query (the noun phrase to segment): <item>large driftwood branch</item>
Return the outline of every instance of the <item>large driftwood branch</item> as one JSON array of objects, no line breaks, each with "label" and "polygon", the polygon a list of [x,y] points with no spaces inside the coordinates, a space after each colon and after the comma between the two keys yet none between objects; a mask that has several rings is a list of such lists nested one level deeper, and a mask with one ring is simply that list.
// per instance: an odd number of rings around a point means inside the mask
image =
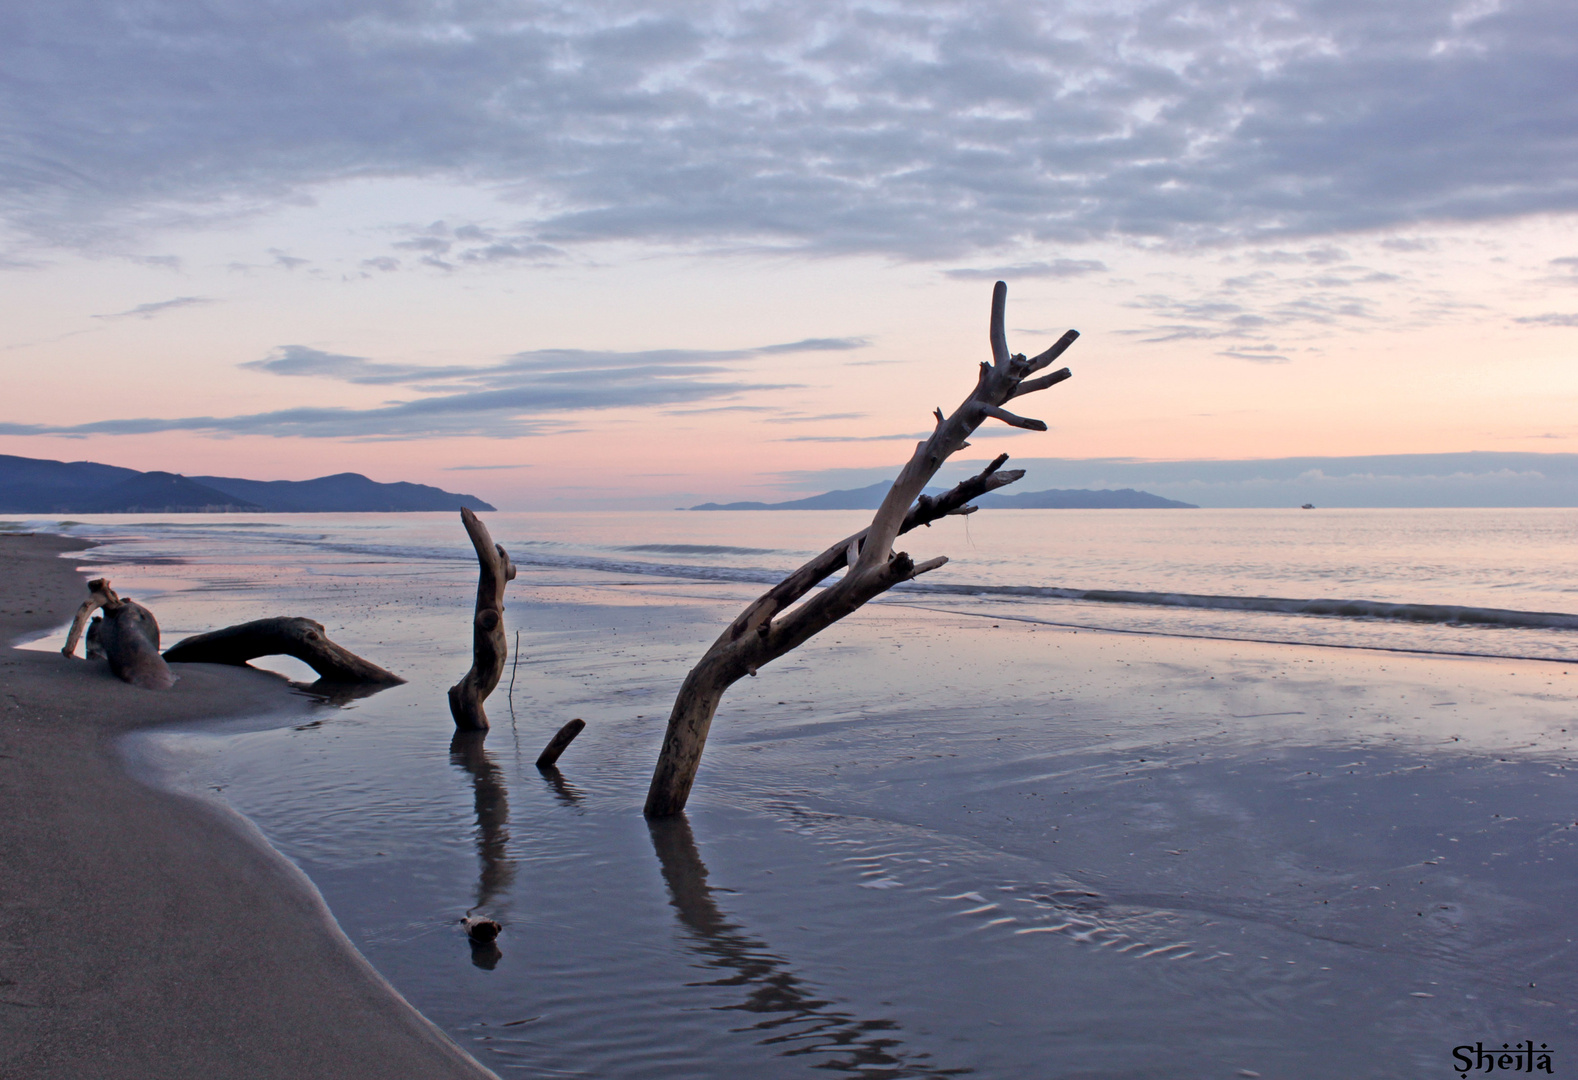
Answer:
[{"label": "large driftwood branch", "polygon": [[406,681],[331,641],[320,623],[303,617],[275,617],[241,624],[184,639],[164,653],[164,660],[174,663],[213,663],[239,666],[259,657],[271,655],[289,655],[309,665],[325,683],[395,685]]},{"label": "large driftwood branch", "polygon": [[[971,499],[1021,478],[1021,470],[999,471],[1007,455],[999,456],[980,473],[935,499],[922,492],[948,457],[967,446],[970,435],[989,417],[1022,427],[1045,431],[1044,423],[1015,416],[1001,407],[1009,400],[1059,383],[1070,375],[1067,369],[1027,382],[1028,377],[1052,364],[1079,335],[1071,330],[1049,349],[1031,360],[1008,352],[1004,327],[1006,285],[999,281],[994,288],[989,333],[993,362],[981,364],[976,388],[950,416],[936,411],[937,426],[929,439],[919,443],[866,529],[830,547],[758,599],[735,619],[687,676],[676,699],[643,811],[650,819],[678,814],[686,805],[716,708],[728,686],[791,650],[893,586],[947,563],[944,556],[916,564],[907,553],[892,550],[898,535],[949,514],[972,513]],[[789,611],[790,607],[832,574],[847,567],[843,578]]]},{"label": "large driftwood branch", "polygon": [[507,582],[516,577],[516,568],[503,548],[494,543],[485,525],[470,509],[461,509],[462,520],[476,551],[479,564],[479,582],[473,625],[473,664],[465,677],[447,692],[454,722],[460,730],[486,730],[490,727],[482,704],[499,683],[508,655],[507,640],[503,623],[503,596]]},{"label": "large driftwood branch", "polygon": [[103,617],[95,621],[90,652],[102,650],[113,673],[122,680],[145,689],[160,690],[172,687],[176,679],[159,653],[160,633],[157,621],[148,609],[128,598],[120,598],[110,586],[108,578],[89,581],[89,598],[79,608],[61,653],[72,656],[92,613],[102,609]]}]

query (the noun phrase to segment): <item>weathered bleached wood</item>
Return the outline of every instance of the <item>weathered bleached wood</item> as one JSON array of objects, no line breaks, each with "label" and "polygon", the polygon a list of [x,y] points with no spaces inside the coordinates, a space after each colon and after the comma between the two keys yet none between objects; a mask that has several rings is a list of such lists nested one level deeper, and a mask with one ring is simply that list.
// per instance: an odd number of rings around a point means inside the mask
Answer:
[{"label": "weathered bleached wood", "polygon": [[564,725],[549,742],[536,761],[536,766],[540,769],[552,768],[563,753],[586,726],[584,721],[577,718]]},{"label": "weathered bleached wood", "polygon": [[184,639],[165,652],[164,660],[174,663],[213,663],[239,666],[259,657],[271,655],[289,655],[309,665],[325,683],[395,685],[406,681],[329,640],[321,623],[302,617],[276,617],[252,621]]},{"label": "weathered bleached wood", "polygon": [[88,582],[89,596],[82,604],[76,613],[65,643],[61,651],[67,658],[73,656],[77,645],[89,623],[90,618],[94,612],[110,604],[119,604],[119,599],[113,590],[109,579],[95,579]]},{"label": "weathered bleached wood", "polygon": [[[160,633],[157,621],[148,609],[128,598],[120,598],[111,587],[109,579],[95,579],[88,583],[90,597],[77,609],[62,655],[72,656],[85,628],[90,630],[87,650],[90,660],[103,655],[116,677],[145,689],[157,690],[171,688],[176,680],[159,652]],[[89,625],[90,616],[101,609],[103,614]]]},{"label": "weathered bleached wood", "polygon": [[[649,819],[679,814],[686,805],[716,709],[729,686],[787,652],[895,585],[947,563],[943,556],[916,565],[907,553],[892,550],[898,535],[946,515],[973,512],[970,500],[1022,477],[1022,470],[998,471],[1008,455],[1001,455],[982,472],[933,500],[923,490],[949,456],[967,446],[969,436],[989,417],[1034,430],[1045,430],[1045,423],[1009,414],[1002,405],[1017,396],[1051,386],[1070,376],[1067,369],[1027,382],[1027,377],[1052,363],[1079,336],[1072,330],[1035,359],[1009,353],[1004,328],[1006,284],[996,283],[988,333],[994,361],[981,364],[975,389],[950,416],[937,411],[933,435],[919,444],[886,495],[867,529],[834,545],[789,576],[743,611],[688,674],[677,695],[643,811]],[[847,566],[849,571],[838,581],[792,609],[788,609],[830,575]]]},{"label": "weathered bleached wood", "polygon": [[479,582],[473,625],[473,664],[465,677],[447,692],[452,716],[459,730],[486,730],[490,727],[482,703],[499,683],[508,655],[508,645],[503,623],[503,594],[508,581],[516,577],[516,569],[503,547],[494,543],[484,523],[470,509],[461,509],[462,520],[476,551],[479,563]]}]

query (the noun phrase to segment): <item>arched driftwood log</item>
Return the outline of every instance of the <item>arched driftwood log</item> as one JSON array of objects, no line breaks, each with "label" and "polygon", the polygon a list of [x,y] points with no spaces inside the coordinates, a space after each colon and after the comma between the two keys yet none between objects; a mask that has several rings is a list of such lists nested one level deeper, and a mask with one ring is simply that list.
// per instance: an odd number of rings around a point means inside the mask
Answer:
[{"label": "arched driftwood log", "polygon": [[[1022,477],[1022,470],[998,471],[1008,455],[1002,455],[979,474],[934,500],[922,491],[948,457],[967,446],[969,436],[989,417],[1017,427],[1044,432],[1046,423],[1013,415],[1002,407],[1013,398],[1058,384],[1071,375],[1066,368],[1038,378],[1029,378],[1055,361],[1079,335],[1071,329],[1046,351],[1032,359],[1009,354],[1004,327],[1006,284],[998,281],[993,294],[989,336],[993,361],[981,364],[976,388],[949,417],[936,410],[936,428],[930,438],[918,444],[867,528],[826,550],[753,603],[728,627],[686,677],[675,702],[643,812],[650,819],[678,814],[686,805],[715,711],[727,688],[896,585],[947,563],[944,556],[916,564],[907,553],[894,553],[892,546],[899,534],[948,514],[971,513],[970,500]],[[831,574],[847,566],[850,570],[838,581],[792,610],[785,610]]]},{"label": "arched driftwood log", "polygon": [[465,677],[447,692],[453,718],[459,730],[486,730],[490,727],[482,704],[499,682],[509,654],[503,620],[505,586],[516,576],[516,568],[503,548],[494,543],[484,523],[469,509],[461,509],[462,520],[476,551],[479,563],[479,581],[473,625],[473,664]]},{"label": "arched driftwood log", "polygon": [[173,663],[208,663],[243,665],[253,659],[270,655],[289,655],[311,666],[324,683],[392,685],[404,683],[403,679],[339,646],[328,638],[321,623],[301,617],[277,617],[254,621],[183,639],[164,653],[164,660]]}]

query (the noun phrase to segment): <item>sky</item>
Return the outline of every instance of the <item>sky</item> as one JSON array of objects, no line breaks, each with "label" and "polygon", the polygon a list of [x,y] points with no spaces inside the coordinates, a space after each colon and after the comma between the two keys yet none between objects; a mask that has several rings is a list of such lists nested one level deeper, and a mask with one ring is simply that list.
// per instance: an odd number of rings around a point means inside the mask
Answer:
[{"label": "sky", "polygon": [[259,479],[302,479],[342,470],[472,492],[506,509],[664,508],[709,500],[780,499],[896,472],[938,406],[950,411],[974,385],[994,280],[1007,280],[1010,348],[1033,354],[1075,327],[1071,380],[1019,403],[1048,433],[984,426],[964,460],[1007,453],[1036,462],[1022,487],[1079,486],[1079,477],[1176,476],[1154,465],[1251,460],[1578,452],[1578,11],[1569,0],[1008,3],[537,3],[399,0],[61,2],[0,7],[0,453]]}]

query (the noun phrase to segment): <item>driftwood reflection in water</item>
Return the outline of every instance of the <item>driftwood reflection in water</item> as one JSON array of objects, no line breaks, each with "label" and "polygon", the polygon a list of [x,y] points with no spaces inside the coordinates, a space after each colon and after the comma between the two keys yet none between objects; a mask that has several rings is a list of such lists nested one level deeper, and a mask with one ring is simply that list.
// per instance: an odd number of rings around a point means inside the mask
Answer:
[{"label": "driftwood reflection in water", "polygon": [[506,786],[502,772],[484,748],[485,731],[456,733],[450,747],[450,761],[472,776],[476,822],[476,842],[480,865],[480,871],[474,910],[485,906],[510,885],[514,878],[515,864],[508,856],[509,833],[508,829],[509,811]]},{"label": "driftwood reflection in water", "polygon": [[728,920],[713,898],[705,867],[685,816],[648,820],[650,834],[670,896],[670,902],[693,939],[693,949],[712,967],[720,970],[718,979],[696,985],[744,987],[744,1001],[720,1008],[761,1015],[757,1021],[740,1030],[765,1033],[760,1045],[779,1046],[782,1057],[817,1056],[815,1068],[866,1078],[940,1077],[967,1074],[971,1069],[942,1070],[925,1064],[926,1054],[910,1054],[902,1050],[897,1022],[889,1020],[863,1020],[834,1007],[834,1003],[818,996],[789,967],[785,960],[769,952],[767,945]]},{"label": "driftwood reflection in water", "polygon": [[553,792],[556,798],[565,806],[582,810],[580,804],[583,798],[583,793],[566,779],[556,766],[538,766],[538,771]]}]

